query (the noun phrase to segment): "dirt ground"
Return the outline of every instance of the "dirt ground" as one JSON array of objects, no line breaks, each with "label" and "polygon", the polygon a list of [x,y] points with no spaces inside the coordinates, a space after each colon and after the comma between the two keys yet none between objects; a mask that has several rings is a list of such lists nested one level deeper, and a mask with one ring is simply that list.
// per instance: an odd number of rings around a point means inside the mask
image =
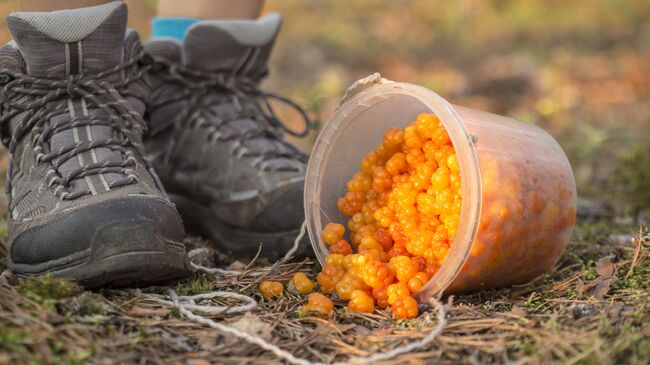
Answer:
[{"label": "dirt ground", "polygon": [[[383,310],[371,315],[356,314],[339,305],[330,318],[300,317],[298,309],[306,301],[304,296],[287,293],[275,300],[266,300],[257,292],[257,284],[263,277],[287,282],[293,272],[300,271],[313,275],[316,267],[309,261],[287,263],[261,277],[254,276],[266,266],[256,265],[237,278],[198,273],[184,281],[167,287],[153,287],[140,290],[113,290],[85,291],[66,281],[50,278],[18,280],[5,270],[0,278],[0,364],[115,364],[264,364],[281,362],[275,355],[259,347],[187,319],[176,308],[153,301],[147,294],[156,293],[166,296],[170,288],[182,296],[218,290],[237,292],[252,296],[259,302],[258,308],[245,314],[205,316],[258,336],[304,360],[328,363],[388,350],[423,338],[437,323],[437,312],[423,305],[417,319],[395,321]],[[488,364],[648,364],[650,359],[650,237],[646,230],[603,222],[579,224],[569,248],[552,272],[530,283],[507,289],[485,291],[472,295],[447,296],[442,298],[446,314],[446,323],[441,334],[430,344],[416,351],[382,362],[389,364],[449,363]],[[205,242],[190,238],[189,247],[208,247],[208,252],[198,259],[205,265],[228,265]],[[217,300],[213,304],[238,304],[230,300]]]}]

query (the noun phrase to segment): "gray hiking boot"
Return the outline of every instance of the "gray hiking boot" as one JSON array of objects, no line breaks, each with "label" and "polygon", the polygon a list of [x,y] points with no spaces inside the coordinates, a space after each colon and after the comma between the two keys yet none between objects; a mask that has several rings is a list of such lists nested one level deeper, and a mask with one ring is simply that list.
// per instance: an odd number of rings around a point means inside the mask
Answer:
[{"label": "gray hiking boot", "polygon": [[183,244],[184,231],[180,217],[163,192],[144,157],[142,135],[146,128],[142,116],[150,87],[141,81],[144,70],[138,65],[142,52],[137,33],[126,33],[127,9],[120,1],[96,7],[45,13],[15,13],[6,18],[15,41],[0,49],[0,80],[1,86],[0,135],[10,154],[7,188],[10,196],[9,217],[9,267],[21,276],[46,274],[75,279],[87,287],[147,284],[184,276],[188,273],[188,263]]},{"label": "gray hiking boot", "polygon": [[[145,50],[155,61],[150,71],[154,88],[149,109],[150,133],[145,140],[146,150],[171,198],[176,204],[188,230],[208,238],[221,249],[241,258],[254,256],[262,243],[261,256],[273,260],[282,257],[291,247],[304,219],[303,202],[303,187],[307,156],[287,141],[284,136],[286,132],[300,136],[307,134],[310,121],[306,113],[292,101],[260,90],[259,83],[267,73],[267,62],[282,19],[278,14],[270,14],[258,20],[200,21],[190,28],[182,44],[170,39],[152,40],[145,45]],[[271,99],[286,103],[302,114],[307,126],[303,132],[290,132],[276,117],[269,103]],[[306,238],[301,245],[297,255],[312,254]]]}]

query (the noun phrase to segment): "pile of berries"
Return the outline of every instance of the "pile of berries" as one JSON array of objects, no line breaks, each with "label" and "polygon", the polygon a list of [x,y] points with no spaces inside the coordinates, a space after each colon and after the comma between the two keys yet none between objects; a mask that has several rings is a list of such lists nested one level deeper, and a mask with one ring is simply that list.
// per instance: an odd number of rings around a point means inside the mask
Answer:
[{"label": "pile of berries", "polygon": [[347,193],[336,202],[339,211],[350,218],[347,223],[349,240],[345,239],[346,228],[342,224],[328,223],[321,232],[322,239],[329,246],[329,254],[317,280],[321,291],[326,294],[336,293],[342,300],[347,300],[349,309],[358,312],[373,312],[375,307],[386,308],[390,305],[392,314],[399,318],[412,318],[418,315],[417,302],[412,298],[437,271],[446,257],[457,230],[462,204],[460,172],[455,152],[446,130],[434,114],[421,114],[403,130],[391,128],[384,134],[383,141],[376,150],[368,153],[361,163],[361,169],[347,184]]},{"label": "pile of berries", "polygon": [[[301,307],[300,312],[303,315],[307,315],[328,316],[333,310],[333,302],[325,296],[319,293],[312,293],[315,285],[312,280],[309,279],[305,273],[297,272],[293,276],[288,285],[288,291],[296,294],[309,295],[308,299],[308,303]],[[274,299],[280,296],[284,293],[284,285],[280,281],[264,280],[259,283],[258,289],[261,295],[268,299]]]}]

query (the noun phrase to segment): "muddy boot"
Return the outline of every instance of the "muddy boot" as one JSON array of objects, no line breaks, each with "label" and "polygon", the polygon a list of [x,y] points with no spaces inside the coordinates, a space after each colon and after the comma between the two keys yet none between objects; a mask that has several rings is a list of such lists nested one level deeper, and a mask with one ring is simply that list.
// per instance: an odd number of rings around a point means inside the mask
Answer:
[{"label": "muddy boot", "polygon": [[[261,256],[273,260],[281,258],[292,246],[304,220],[303,187],[307,156],[284,139],[287,132],[301,136],[307,133],[307,129],[298,133],[289,131],[276,117],[268,101],[286,103],[300,113],[308,127],[310,122],[305,111],[288,99],[264,92],[258,85],[267,72],[267,64],[281,21],[279,14],[271,14],[257,20],[198,21],[190,27],[182,43],[171,39],[153,40],[145,45],[146,52],[154,58],[151,76],[154,87],[149,115],[152,131],[145,141],[147,152],[172,200],[176,203],[188,230],[208,238],[221,249],[240,258],[249,258],[255,255],[262,243]],[[301,244],[298,255],[312,254],[306,237]]]},{"label": "muddy boot", "polygon": [[49,274],[77,280],[86,287],[135,285],[160,282],[188,274],[188,261],[182,242],[184,234],[181,218],[164,193],[144,155],[142,136],[147,127],[142,118],[150,88],[142,81],[144,70],[140,67],[142,52],[137,33],[126,32],[127,8],[120,1],[100,6],[44,13],[14,13],[6,20],[15,40],[0,49],[0,79],[2,90],[0,121],[0,135],[10,154],[7,184],[10,201],[8,222],[9,267],[21,276]]}]

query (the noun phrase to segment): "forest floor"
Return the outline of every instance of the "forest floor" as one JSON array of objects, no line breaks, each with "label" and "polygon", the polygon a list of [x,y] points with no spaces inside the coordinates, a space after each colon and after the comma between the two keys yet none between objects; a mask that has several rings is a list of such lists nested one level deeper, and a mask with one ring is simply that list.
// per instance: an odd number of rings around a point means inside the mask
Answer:
[{"label": "forest floor", "polygon": [[[116,363],[131,364],[264,364],[281,362],[275,355],[255,345],[191,321],[172,306],[159,303],[148,294],[155,293],[167,296],[170,288],[182,296],[218,290],[246,294],[258,300],[258,308],[245,314],[204,316],[257,336],[307,361],[329,363],[386,351],[423,338],[437,325],[437,310],[424,307],[417,319],[396,321],[382,310],[370,315],[352,313],[339,305],[330,318],[301,317],[298,310],[306,298],[286,292],[276,300],[265,300],[257,290],[257,283],[264,278],[287,281],[296,270],[314,275],[317,266],[308,261],[284,263],[263,277],[254,276],[266,267],[261,262],[249,268],[239,278],[199,274],[168,287],[152,287],[139,290],[109,289],[86,291],[68,281],[47,277],[25,280],[16,278],[6,269],[0,277],[0,364],[112,364]],[[642,228],[616,225],[611,222],[589,223],[578,223],[570,246],[552,272],[530,283],[507,289],[483,291],[472,295],[442,297],[447,318],[443,330],[431,343],[416,351],[396,357],[382,363],[517,364],[559,363],[564,364],[650,364],[650,235]],[[205,265],[225,264],[221,255],[210,250],[201,259]],[[205,242],[190,238],[187,245],[209,247]],[[231,299],[213,304],[236,304]]]}]

